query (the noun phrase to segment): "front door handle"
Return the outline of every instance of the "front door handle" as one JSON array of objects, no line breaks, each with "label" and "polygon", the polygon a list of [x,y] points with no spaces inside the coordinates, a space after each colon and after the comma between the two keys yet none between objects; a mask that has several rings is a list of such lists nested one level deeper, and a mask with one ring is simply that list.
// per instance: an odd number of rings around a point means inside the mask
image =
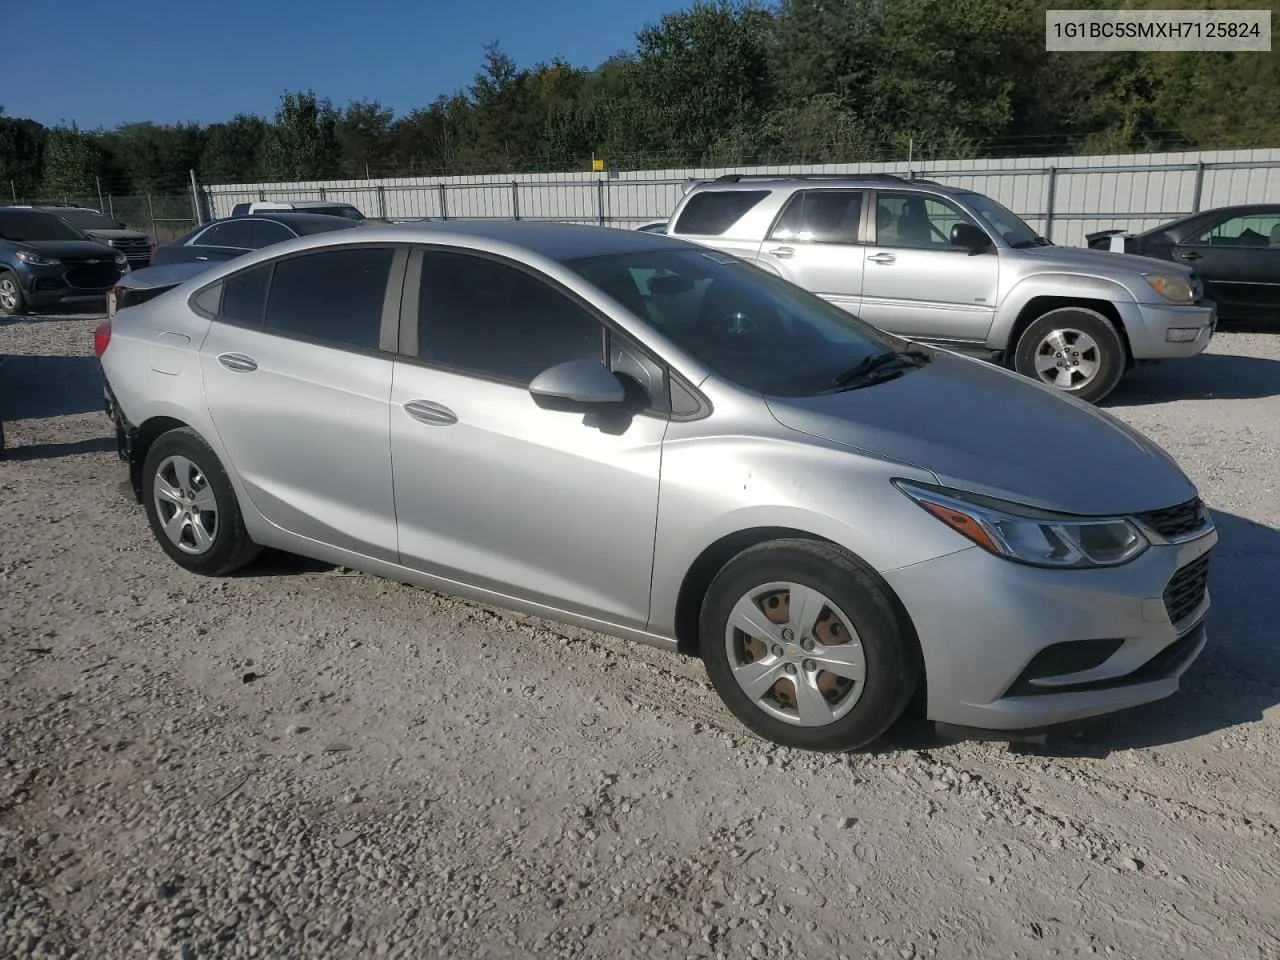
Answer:
[{"label": "front door handle", "polygon": [[1189,252],[1178,254],[1181,259],[1194,261],[1202,258],[1202,255],[1194,251],[1189,251]]},{"label": "front door handle", "polygon": [[775,257],[781,259],[788,259],[794,257],[794,249],[790,247],[780,247],[769,251],[770,254]]},{"label": "front door handle", "polygon": [[896,263],[896,258],[893,254],[887,253],[877,253],[867,257],[868,261],[879,264],[886,265]]},{"label": "front door handle", "polygon": [[218,361],[225,367],[233,371],[242,372],[251,372],[257,369],[257,363],[251,358],[242,354],[230,353],[218,355]]},{"label": "front door handle", "polygon": [[208,261],[209,257],[202,255],[194,257],[196,261]]},{"label": "front door handle", "polygon": [[458,419],[455,413],[447,407],[427,400],[416,399],[403,403],[403,408],[408,415],[419,422],[432,425],[454,425]]}]

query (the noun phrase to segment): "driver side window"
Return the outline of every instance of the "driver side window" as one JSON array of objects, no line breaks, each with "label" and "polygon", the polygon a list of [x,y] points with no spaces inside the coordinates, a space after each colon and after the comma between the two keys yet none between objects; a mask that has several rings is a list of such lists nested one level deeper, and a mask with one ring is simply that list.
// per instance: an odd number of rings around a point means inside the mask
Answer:
[{"label": "driver side window", "polygon": [[934,197],[913,193],[880,192],[877,197],[877,215],[876,244],[883,246],[943,250],[964,250],[951,244],[950,235],[954,225],[961,222],[973,224],[973,220],[954,205]]}]

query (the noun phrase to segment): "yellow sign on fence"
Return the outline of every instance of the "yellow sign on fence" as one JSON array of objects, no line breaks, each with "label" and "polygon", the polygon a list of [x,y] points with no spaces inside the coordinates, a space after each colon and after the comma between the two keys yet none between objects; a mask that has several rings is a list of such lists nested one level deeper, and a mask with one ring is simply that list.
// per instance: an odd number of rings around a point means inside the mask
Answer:
[{"label": "yellow sign on fence", "polygon": [[605,170],[605,162],[603,159],[593,158],[592,163],[592,168],[593,172],[601,172]]}]

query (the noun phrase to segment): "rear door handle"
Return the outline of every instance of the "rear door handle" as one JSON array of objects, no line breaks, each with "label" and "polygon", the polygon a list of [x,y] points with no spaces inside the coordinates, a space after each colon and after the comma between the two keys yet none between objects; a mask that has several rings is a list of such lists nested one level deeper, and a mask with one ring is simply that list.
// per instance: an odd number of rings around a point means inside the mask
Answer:
[{"label": "rear door handle", "polygon": [[790,247],[780,247],[768,251],[771,255],[780,259],[788,259],[794,257],[794,249]]},{"label": "rear door handle", "polygon": [[231,370],[239,372],[251,372],[257,369],[257,363],[251,358],[242,354],[230,353],[226,353],[218,356],[218,361],[225,367]]},{"label": "rear door handle", "polygon": [[200,255],[202,256],[197,256],[196,255],[195,260],[200,261],[207,261],[209,258],[206,256]]},{"label": "rear door handle", "polygon": [[1179,257],[1185,260],[1197,260],[1202,258],[1202,255],[1194,251],[1179,254]]},{"label": "rear door handle", "polygon": [[887,253],[877,253],[867,257],[867,260],[874,263],[886,265],[896,262],[895,255]]},{"label": "rear door handle", "polygon": [[454,425],[458,419],[455,413],[447,407],[427,400],[415,399],[403,403],[403,408],[408,415],[419,422],[432,425]]}]

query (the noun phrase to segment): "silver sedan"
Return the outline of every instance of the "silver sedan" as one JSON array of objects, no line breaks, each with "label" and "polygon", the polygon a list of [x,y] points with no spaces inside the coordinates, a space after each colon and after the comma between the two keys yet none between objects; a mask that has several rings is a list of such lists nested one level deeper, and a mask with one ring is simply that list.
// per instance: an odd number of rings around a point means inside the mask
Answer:
[{"label": "silver sedan", "polygon": [[1194,486],[1160,447],[1108,415],[1013,373],[883,333],[806,291],[722,253],[658,234],[551,223],[486,222],[389,225],[300,238],[218,265],[103,324],[95,340],[122,456],[160,547],[185,570],[226,575],[269,547],[698,655],[727,706],[752,731],[780,743],[818,750],[852,749],[880,737],[913,701],[930,719],[957,729],[1010,732],[1071,722],[1169,696],[1204,645],[1209,553],[1218,536]]}]

